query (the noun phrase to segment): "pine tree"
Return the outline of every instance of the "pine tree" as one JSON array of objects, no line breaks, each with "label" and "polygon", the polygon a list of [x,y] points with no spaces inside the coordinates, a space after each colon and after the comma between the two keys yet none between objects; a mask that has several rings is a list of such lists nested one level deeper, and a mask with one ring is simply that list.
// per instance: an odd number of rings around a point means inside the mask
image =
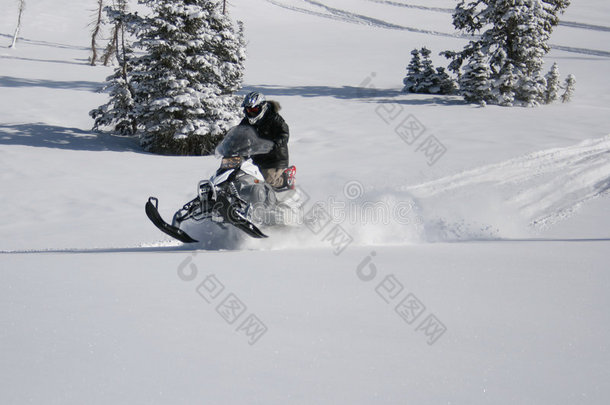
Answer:
[{"label": "pine tree", "polygon": [[563,103],[568,102],[570,101],[574,93],[576,81],[575,77],[573,74],[569,74],[571,75],[568,75],[565,81],[564,88],[564,92],[561,97],[561,99]]},{"label": "pine tree", "polygon": [[[545,81],[540,75],[544,55],[549,51],[548,41],[553,29],[559,22],[558,16],[569,6],[569,0],[473,0],[468,2],[460,0],[453,17],[453,23],[456,28],[474,36],[480,33],[480,37],[472,40],[460,52],[444,51],[444,55],[452,60],[449,68],[453,71],[458,71],[462,65],[473,59],[478,48],[489,58],[490,77],[494,83],[504,74],[504,80],[500,81],[505,89],[509,63],[513,68],[511,81],[515,87],[513,92],[507,91],[495,92],[493,96],[503,96],[491,102],[506,104],[512,92],[515,99],[523,103],[533,105],[543,100],[545,87],[540,85]],[[508,95],[508,99],[502,95]]]},{"label": "pine tree", "polygon": [[430,57],[431,51],[424,47],[419,50],[415,49],[411,52],[413,56],[411,61],[407,69],[408,73],[403,82],[405,86],[402,92],[407,92],[427,94],[453,94],[456,90],[456,86],[455,82],[442,67],[435,68]]},{"label": "pine tree", "polygon": [[515,98],[515,90],[517,79],[514,66],[510,63],[505,64],[499,74],[499,76],[493,83],[493,98],[497,101],[499,105],[508,106],[512,106]]},{"label": "pine tree", "polygon": [[515,95],[516,99],[520,100],[522,105],[530,107],[537,106],[544,102],[544,94],[547,86],[545,78],[538,74],[534,76],[525,76],[521,78],[517,87]]},{"label": "pine tree", "polygon": [[148,151],[167,154],[210,154],[227,129],[239,118],[239,100],[233,95],[241,86],[243,77],[245,54],[243,42],[228,16],[222,14],[222,7],[218,0],[140,0],[152,8],[154,14],[149,19],[139,44],[146,53],[137,60],[131,83],[135,91],[136,108],[141,144]]},{"label": "pine tree", "polygon": [[484,54],[478,49],[463,70],[463,73],[459,80],[459,89],[460,93],[467,102],[485,105],[488,101],[492,99],[492,91],[490,78],[491,72],[488,61]]},{"label": "pine tree", "polygon": [[557,100],[559,96],[558,95],[560,88],[560,75],[557,63],[554,63],[551,68],[549,72],[545,75],[546,83],[546,87],[544,101],[548,104],[553,102]]},{"label": "pine tree", "polygon": [[419,50],[415,49],[411,51],[412,58],[407,68],[407,76],[403,80],[404,87],[402,92],[416,92],[418,86],[421,80],[423,69],[422,63],[420,57]]},{"label": "pine tree", "polygon": [[444,67],[437,67],[434,82],[437,83],[439,89],[438,93],[446,95],[454,94],[457,90],[457,88],[455,80],[449,76]]},{"label": "pine tree", "polygon": [[108,83],[104,89],[109,92],[110,100],[109,102],[93,110],[89,114],[95,120],[93,130],[99,130],[103,127],[107,127],[112,128],[113,133],[121,135],[134,135],[137,130],[137,118],[134,112],[135,106],[133,95],[133,90],[122,73],[122,67],[117,67],[113,75],[107,78]]},{"label": "pine tree", "polygon": [[421,62],[422,66],[421,78],[416,87],[415,93],[422,93],[426,94],[433,93],[437,93],[440,91],[440,87],[437,82],[436,72],[431,59],[431,51],[424,46],[420,51],[422,58]]},{"label": "pine tree", "polygon": [[131,84],[131,77],[134,61],[132,45],[126,37],[128,33],[134,34],[142,20],[136,14],[128,13],[126,1],[119,0],[112,6],[104,8],[106,13],[113,26],[113,30],[116,35],[116,40],[113,51],[116,55],[118,63],[112,75],[107,78],[103,90],[109,93],[110,99],[107,103],[91,111],[89,115],[95,120],[93,130],[99,130],[103,128],[109,128],[113,133],[123,135],[135,135],[138,127],[138,121],[135,110],[136,105],[135,92]]}]

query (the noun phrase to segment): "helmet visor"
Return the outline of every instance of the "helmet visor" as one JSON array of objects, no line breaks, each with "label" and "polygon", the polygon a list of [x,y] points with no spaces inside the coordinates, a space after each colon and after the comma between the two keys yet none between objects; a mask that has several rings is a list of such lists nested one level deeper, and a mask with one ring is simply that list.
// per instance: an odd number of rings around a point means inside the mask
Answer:
[{"label": "helmet visor", "polygon": [[245,107],[246,113],[249,117],[256,117],[261,111],[261,107],[259,106],[254,106],[250,107]]}]

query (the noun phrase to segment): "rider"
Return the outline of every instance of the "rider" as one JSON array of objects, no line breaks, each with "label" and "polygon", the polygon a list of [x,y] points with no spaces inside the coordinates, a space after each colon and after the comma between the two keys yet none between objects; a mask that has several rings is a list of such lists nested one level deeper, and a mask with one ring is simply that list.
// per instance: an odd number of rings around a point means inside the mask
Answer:
[{"label": "rider", "polygon": [[254,127],[261,138],[269,140],[273,142],[275,146],[268,154],[257,155],[252,157],[253,161],[259,168],[264,177],[266,182],[274,188],[279,189],[286,187],[290,188],[294,188],[294,176],[295,170],[294,166],[289,167],[289,154],[288,150],[289,130],[288,126],[282,117],[278,113],[281,107],[279,103],[275,101],[267,101],[262,93],[251,92],[244,97],[242,105],[245,116],[239,125],[248,125]]}]

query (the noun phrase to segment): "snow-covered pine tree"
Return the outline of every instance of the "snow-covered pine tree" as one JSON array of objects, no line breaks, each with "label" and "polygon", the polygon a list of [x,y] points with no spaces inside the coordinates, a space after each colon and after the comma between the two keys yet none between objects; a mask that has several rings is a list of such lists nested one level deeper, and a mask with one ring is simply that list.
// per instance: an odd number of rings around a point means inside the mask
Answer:
[{"label": "snow-covered pine tree", "polygon": [[418,86],[421,80],[423,69],[422,60],[421,62],[420,54],[418,48],[411,51],[412,58],[407,68],[407,74],[403,81],[404,86],[402,92],[416,92]]},{"label": "snow-covered pine tree", "polygon": [[239,117],[239,99],[233,94],[240,89],[243,77],[245,56],[244,42],[240,30],[236,30],[230,18],[222,13],[222,4],[217,0],[139,0],[151,7],[153,12],[146,25],[139,43],[145,54],[139,57],[132,73],[131,86],[135,90],[136,112],[141,143],[147,151],[165,154],[193,154],[198,155],[211,153],[226,131]]},{"label": "snow-covered pine tree", "polygon": [[503,66],[499,74],[499,76],[493,83],[493,99],[495,99],[499,105],[508,106],[512,106],[514,101],[515,92],[514,91],[517,79],[514,66],[509,62]]},{"label": "snow-covered pine tree", "polygon": [[442,67],[435,68],[430,57],[431,51],[424,47],[419,50],[415,49],[411,52],[412,59],[407,68],[408,73],[403,82],[404,85],[403,92],[407,92],[427,94],[453,94],[456,90],[456,86],[455,82]]},{"label": "snow-covered pine tree", "polygon": [[[525,104],[535,104],[543,100],[544,94],[540,72],[543,62],[542,58],[549,50],[548,42],[554,26],[558,24],[558,17],[569,5],[569,0],[468,0],[460,0],[453,16],[453,23],[456,28],[474,36],[480,33],[480,37],[469,42],[463,50],[458,52],[447,51],[443,54],[453,60],[449,67],[455,71],[474,57],[477,48],[488,55],[492,81],[496,81],[502,73],[508,71],[506,65],[510,63],[515,67],[513,74],[517,76],[514,82],[514,98]],[[503,103],[504,99],[491,99],[496,103]]]},{"label": "snow-covered pine tree", "polygon": [[431,59],[431,51],[425,47],[422,47],[420,51],[421,57],[421,62],[422,68],[421,77],[416,87],[415,92],[418,93],[428,94],[431,93],[437,93],[441,90],[436,76],[436,72]]},{"label": "snow-covered pine tree", "polygon": [[546,81],[544,77],[539,74],[531,76],[525,76],[521,78],[517,87],[516,88],[516,98],[521,101],[521,104],[525,106],[532,107],[537,106],[544,102],[544,95],[546,88]]},{"label": "snow-covered pine tree", "polygon": [[93,110],[88,114],[95,120],[93,129],[109,128],[113,133],[123,135],[136,135],[138,123],[135,111],[136,102],[134,90],[130,83],[134,60],[132,47],[127,36],[128,32],[134,34],[137,27],[141,25],[141,18],[136,14],[128,13],[126,0],[119,0],[104,9],[113,27],[113,31],[115,36],[113,48],[118,64],[115,68],[114,73],[106,79],[106,83],[103,90],[109,93],[110,99],[107,103]]},{"label": "snow-covered pine tree", "polygon": [[449,95],[450,94],[454,94],[457,90],[456,81],[452,78],[450,76],[443,67],[437,67],[436,70],[435,82],[438,83],[438,88],[440,89],[439,94]]},{"label": "snow-covered pine tree", "polygon": [[576,81],[575,77],[573,74],[569,74],[566,79],[565,81],[564,88],[564,92],[561,97],[561,99],[563,103],[568,102],[570,101],[574,93]]},{"label": "snow-covered pine tree", "polygon": [[489,62],[485,55],[480,50],[476,50],[466,66],[463,69],[463,73],[459,79],[459,92],[467,102],[485,105],[488,101],[492,99],[492,88],[490,79],[491,71],[489,67]]},{"label": "snow-covered pine tree", "polygon": [[108,77],[105,89],[109,92],[110,98],[109,102],[91,111],[89,115],[95,120],[93,129],[98,130],[103,127],[107,127],[111,128],[113,133],[121,135],[134,135],[137,130],[137,118],[134,112],[135,104],[132,91],[127,80],[123,75],[122,69],[120,66],[115,69],[114,74]]},{"label": "snow-covered pine tree", "polygon": [[561,85],[560,84],[560,75],[558,66],[556,61],[552,66],[549,72],[545,75],[546,83],[546,87],[544,99],[545,103],[549,104],[557,100],[559,96],[558,96]]}]

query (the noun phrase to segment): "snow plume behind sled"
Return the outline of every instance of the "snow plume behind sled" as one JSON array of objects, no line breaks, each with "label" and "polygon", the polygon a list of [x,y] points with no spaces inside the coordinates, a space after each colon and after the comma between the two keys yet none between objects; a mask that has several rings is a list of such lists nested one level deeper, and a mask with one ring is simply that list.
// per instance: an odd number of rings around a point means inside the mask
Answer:
[{"label": "snow plume behind sled", "polygon": [[[418,208],[409,193],[403,191],[372,189],[365,191],[365,186],[356,181],[347,181],[340,185],[322,185],[303,208],[299,223],[289,226],[266,229],[269,233],[269,238],[264,241],[247,241],[247,246],[277,249],[331,248],[338,255],[349,246],[380,245],[401,245],[421,242],[422,219],[418,212]],[[327,190],[326,196],[321,190]]]},{"label": "snow plume behind sled", "polygon": [[587,140],[576,145],[539,151],[496,164],[484,166],[408,188],[418,199],[424,210],[426,218],[426,238],[430,241],[526,236],[530,232],[544,229],[572,215],[584,202],[608,193],[610,189],[610,135],[597,139]]}]

